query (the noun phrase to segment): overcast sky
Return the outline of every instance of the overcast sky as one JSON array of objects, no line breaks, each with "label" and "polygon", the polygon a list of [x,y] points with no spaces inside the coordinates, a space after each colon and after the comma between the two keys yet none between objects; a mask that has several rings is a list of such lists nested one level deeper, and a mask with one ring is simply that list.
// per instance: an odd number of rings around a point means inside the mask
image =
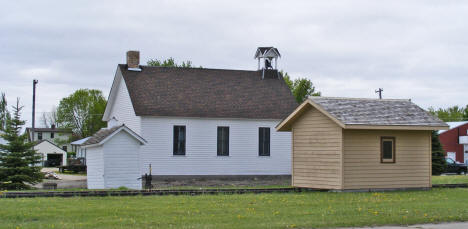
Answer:
[{"label": "overcast sky", "polygon": [[257,46],[276,46],[282,54],[278,67],[289,73],[293,78],[306,77],[312,80],[318,90],[325,96],[360,97],[377,97],[373,90],[384,87],[383,98],[410,98],[422,108],[467,105],[468,66],[468,1],[328,1],[238,1],[62,1],[4,1],[0,10],[0,91],[6,93],[10,105],[19,96],[24,107],[23,118],[31,120],[32,78],[38,79],[37,98],[37,117],[58,105],[60,99],[80,88],[101,89],[107,98],[117,65],[125,62],[125,51],[130,50],[140,50],[143,64],[150,58],[164,59],[172,56],[178,61],[191,60],[194,64],[209,68],[256,69],[257,62],[252,58]]}]

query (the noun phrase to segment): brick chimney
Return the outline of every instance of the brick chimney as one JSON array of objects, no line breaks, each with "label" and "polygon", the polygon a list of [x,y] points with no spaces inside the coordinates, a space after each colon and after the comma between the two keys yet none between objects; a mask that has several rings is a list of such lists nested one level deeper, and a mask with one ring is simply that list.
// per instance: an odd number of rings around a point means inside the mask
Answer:
[{"label": "brick chimney", "polygon": [[141,70],[139,66],[140,55],[139,51],[127,51],[126,55],[127,65],[129,70],[137,70],[137,71]]}]

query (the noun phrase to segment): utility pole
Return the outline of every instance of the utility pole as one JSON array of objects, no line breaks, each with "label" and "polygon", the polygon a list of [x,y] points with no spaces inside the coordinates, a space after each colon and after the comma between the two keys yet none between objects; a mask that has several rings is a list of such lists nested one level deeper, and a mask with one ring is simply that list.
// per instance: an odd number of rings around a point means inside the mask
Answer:
[{"label": "utility pole", "polygon": [[36,85],[38,82],[38,80],[34,79],[33,80],[33,94],[32,111],[32,126],[31,133],[32,131],[32,135],[31,139],[33,143],[34,141],[35,124],[35,105],[36,89]]},{"label": "utility pole", "polygon": [[382,96],[383,88],[379,88],[378,90],[374,90],[376,91],[374,92],[379,94],[379,99],[382,99]]}]

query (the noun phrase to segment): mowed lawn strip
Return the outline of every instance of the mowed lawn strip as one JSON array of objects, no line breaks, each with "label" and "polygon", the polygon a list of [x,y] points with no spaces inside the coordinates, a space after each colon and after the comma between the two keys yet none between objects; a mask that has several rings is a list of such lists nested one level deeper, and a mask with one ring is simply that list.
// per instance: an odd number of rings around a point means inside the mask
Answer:
[{"label": "mowed lawn strip", "polygon": [[331,227],[385,225],[399,225],[453,221],[468,221],[468,189],[434,189],[430,191],[416,191],[377,193],[334,193],[318,192],[228,195],[174,196],[99,197],[0,199],[0,228],[7,228],[256,228]]},{"label": "mowed lawn strip", "polygon": [[432,184],[464,184],[468,183],[468,175],[448,175],[444,176],[432,176]]}]

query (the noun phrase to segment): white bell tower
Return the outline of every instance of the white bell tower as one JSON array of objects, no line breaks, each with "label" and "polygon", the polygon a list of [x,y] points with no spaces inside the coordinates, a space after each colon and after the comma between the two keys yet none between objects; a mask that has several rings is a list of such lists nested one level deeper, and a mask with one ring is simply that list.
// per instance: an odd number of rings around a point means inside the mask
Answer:
[{"label": "white bell tower", "polygon": [[[258,59],[258,70],[263,72],[262,73],[262,79],[266,78],[264,77],[270,78],[274,75],[277,75],[274,77],[280,78],[280,75],[277,70],[277,64],[278,58],[282,57],[277,48],[271,47],[258,47],[254,57],[256,59]],[[274,63],[274,68],[273,65],[273,61]]]},{"label": "white bell tower", "polygon": [[[281,56],[277,48],[271,47],[258,47],[254,58],[259,60],[258,61],[258,70],[265,69],[273,69],[277,70],[277,61]],[[274,61],[274,69],[272,65]]]}]

